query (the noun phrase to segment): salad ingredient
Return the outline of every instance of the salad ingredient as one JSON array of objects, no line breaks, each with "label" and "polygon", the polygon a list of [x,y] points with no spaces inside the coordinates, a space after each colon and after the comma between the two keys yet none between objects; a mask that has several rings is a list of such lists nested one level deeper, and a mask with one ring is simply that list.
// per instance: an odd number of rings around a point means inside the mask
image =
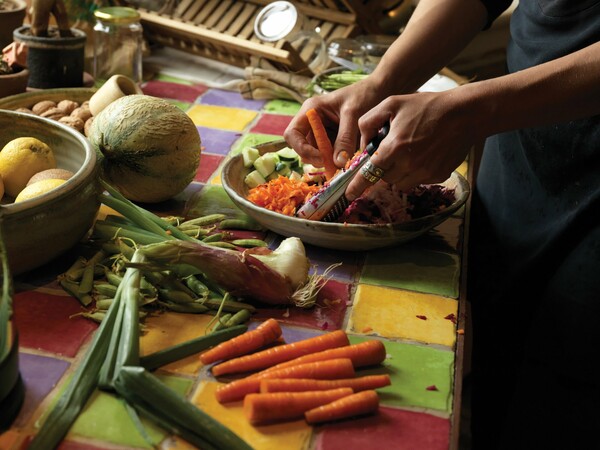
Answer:
[{"label": "salad ingredient", "polygon": [[391,384],[389,375],[385,374],[383,375],[370,375],[352,378],[327,380],[316,379],[298,378],[266,379],[262,379],[260,383],[260,393],[275,392],[285,392],[308,391],[326,390],[344,387],[349,387],[355,392],[380,388]]},{"label": "salad ingredient", "polygon": [[236,401],[243,399],[247,394],[260,392],[260,384],[262,379],[298,378],[321,379],[341,379],[353,377],[355,373],[352,363],[348,358],[339,358],[325,361],[313,362],[290,367],[270,372],[265,372],[259,377],[248,377],[233,381],[218,388],[215,393],[217,400],[221,403]]},{"label": "salad ingredient", "polygon": [[2,177],[6,194],[14,198],[23,190],[32,176],[38,172],[48,169],[56,168],[56,162],[53,151],[50,146],[38,139],[33,137],[21,137],[12,140],[5,145],[0,152],[0,176]]},{"label": "salad ingredient", "polygon": [[355,368],[369,366],[379,364],[385,360],[386,356],[386,352],[384,344],[379,340],[374,339],[351,345],[339,347],[318,352],[314,352],[294,359],[289,361],[278,364],[267,369],[264,372],[286,368],[294,365],[337,358],[350,358]]},{"label": "salad ingredient", "polygon": [[322,405],[327,404],[339,399],[352,395],[352,390],[348,388],[333,389],[335,390],[321,391],[297,392],[287,392],[260,394],[251,394],[245,397],[243,406],[244,412],[248,420],[254,425],[263,424],[276,421],[300,418],[308,411]]},{"label": "salad ingredient", "polygon": [[305,412],[305,418],[308,423],[313,424],[343,419],[359,415],[369,414],[378,410],[379,404],[379,398],[377,394],[374,390],[366,390],[361,392],[352,394],[338,399]]},{"label": "salad ingredient", "polygon": [[317,91],[317,86],[325,91],[333,91],[352,84],[365,78],[369,75],[360,70],[344,70],[336,73],[321,74],[316,81],[310,83],[308,89],[311,94],[322,93]]},{"label": "salad ingredient", "polygon": [[270,210],[276,212],[290,216],[294,215],[298,207],[303,204],[321,188],[316,185],[310,185],[300,180],[294,180],[280,175],[279,177],[265,184],[261,184],[251,189],[248,194],[248,200],[259,206]]},{"label": "salad ingredient", "polygon": [[227,360],[249,353],[274,342],[281,336],[282,331],[277,321],[271,318],[265,321],[253,330],[245,332],[245,333],[221,343],[215,347],[201,354],[200,359],[203,364],[209,364],[221,360]]},{"label": "salad ingredient", "polygon": [[101,161],[102,177],[117,188],[129,200],[150,203],[154,203],[166,200],[182,192],[194,178],[200,161],[201,145],[200,136],[196,127],[188,115],[179,108],[166,100],[144,95],[128,95],[113,102],[95,117],[91,127],[89,138],[92,145],[103,157]]},{"label": "salad ingredient", "polygon": [[[289,304],[294,302],[295,296],[302,294],[302,289],[316,290],[320,288],[308,274],[309,261],[305,254],[302,242],[297,238],[288,238],[280,244],[281,251],[275,250],[272,258],[259,258],[260,255],[252,253],[252,249],[241,251],[218,247],[202,242],[186,242],[178,240],[170,240],[144,246],[144,252],[152,262],[171,265],[183,263],[193,266],[209,279],[235,296],[247,297],[270,304]],[[302,285],[294,284],[298,279],[303,279]],[[283,272],[290,267],[290,272]]]},{"label": "salad ingredient", "polygon": [[324,165],[326,180],[329,180],[333,178],[338,170],[333,161],[333,148],[321,119],[317,111],[313,108],[306,111],[306,116],[308,120],[314,136],[317,148],[321,155]]},{"label": "salad ingredient", "polygon": [[279,363],[291,360],[301,356],[321,351],[332,348],[340,347],[349,345],[348,337],[344,331],[340,330],[327,333],[299,341],[269,348],[256,353],[235,358],[217,365],[211,368],[213,375],[218,376],[262,370]]}]

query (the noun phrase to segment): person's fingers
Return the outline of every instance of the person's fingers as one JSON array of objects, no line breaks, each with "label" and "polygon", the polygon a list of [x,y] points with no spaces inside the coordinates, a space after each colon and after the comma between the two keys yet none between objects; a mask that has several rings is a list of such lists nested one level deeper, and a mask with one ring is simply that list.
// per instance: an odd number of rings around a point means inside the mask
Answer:
[{"label": "person's fingers", "polygon": [[299,153],[304,161],[316,165],[322,165],[322,159],[320,153],[313,143],[309,142],[309,138],[313,134],[305,114],[299,113],[295,117],[285,130],[283,136],[286,143],[298,153]]},{"label": "person's fingers", "polygon": [[352,157],[357,150],[359,130],[358,129],[357,120],[352,117],[342,117],[340,122],[336,139],[334,145],[334,163],[339,167],[344,167],[347,161],[352,158]]},{"label": "person's fingers", "polygon": [[345,195],[348,200],[352,201],[357,198],[369,187],[384,179],[387,181],[390,176],[394,171],[393,163],[387,168],[385,164],[389,161],[382,155],[385,155],[385,149],[381,149],[381,152],[376,155],[373,155],[361,168],[346,188]]}]

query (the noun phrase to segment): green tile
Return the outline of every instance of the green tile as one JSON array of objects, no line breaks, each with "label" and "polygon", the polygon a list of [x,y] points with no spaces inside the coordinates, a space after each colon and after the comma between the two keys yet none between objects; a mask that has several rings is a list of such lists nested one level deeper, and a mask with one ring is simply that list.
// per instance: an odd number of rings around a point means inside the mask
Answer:
[{"label": "green tile", "polygon": [[278,135],[263,134],[251,133],[246,134],[233,145],[230,154],[232,157],[240,153],[244,147],[250,146],[254,146],[268,142],[274,141],[283,139]]},{"label": "green tile", "polygon": [[[453,395],[454,353],[450,351],[419,345],[383,340],[386,348],[387,357],[381,367],[357,370],[357,376],[386,373],[390,375],[391,385],[377,390],[380,395],[381,402],[383,406],[424,408],[451,413]],[[350,336],[351,343],[361,342],[368,339],[355,336]]]},{"label": "green tile", "polygon": [[188,102],[178,101],[179,100],[168,99],[168,101],[180,109],[185,112],[190,108],[192,104]]},{"label": "green tile", "polygon": [[160,81],[170,82],[179,84],[188,85],[194,85],[195,83],[191,81],[172,76],[164,74],[158,73],[153,79],[153,81],[159,80]]},{"label": "green tile", "polygon": [[401,246],[384,250],[374,251],[368,254],[365,263],[360,279],[361,283],[405,289],[424,293],[435,294],[453,298],[458,298],[460,271],[460,259],[458,255],[448,253],[405,246]]},{"label": "green tile", "polygon": [[293,101],[283,100],[279,99],[275,99],[270,101],[266,103],[263,109],[266,112],[277,114],[288,115],[294,115],[300,110],[301,104]]},{"label": "green tile", "polygon": [[[153,448],[142,436],[132,421],[121,399],[112,394],[100,391],[96,391],[92,398],[75,422],[70,430],[71,434],[126,446],[146,448]],[[192,380],[174,376],[160,376],[161,381],[181,395],[186,395],[191,387]],[[151,441],[156,446],[169,435],[148,419],[141,417],[142,422]]]}]

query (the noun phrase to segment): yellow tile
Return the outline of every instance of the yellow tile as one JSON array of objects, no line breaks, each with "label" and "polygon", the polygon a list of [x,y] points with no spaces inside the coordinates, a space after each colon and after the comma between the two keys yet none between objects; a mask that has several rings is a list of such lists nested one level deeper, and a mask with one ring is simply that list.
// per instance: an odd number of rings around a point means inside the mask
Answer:
[{"label": "yellow tile", "polygon": [[228,107],[198,104],[191,107],[187,112],[187,114],[197,126],[235,131],[242,131],[254,120],[258,113],[254,111]]},{"label": "yellow tile", "polygon": [[299,420],[265,426],[254,426],[250,424],[243,414],[242,402],[237,402],[225,405],[218,403],[215,398],[215,390],[221,384],[214,382],[202,382],[192,400],[199,408],[232,430],[255,450],[300,450],[307,447],[311,437],[312,429],[304,420]]},{"label": "yellow tile", "polygon": [[[359,284],[356,292],[348,326],[348,330],[353,333],[366,334],[376,334],[384,337],[406,339],[452,347],[455,342],[455,324],[445,317],[453,313],[456,318],[458,307],[458,301],[444,297],[433,295],[363,284]],[[416,316],[423,316],[425,320]]]},{"label": "yellow tile", "polygon": [[[183,314],[168,312],[157,316],[149,317],[146,321],[145,334],[141,337],[140,348],[141,355],[144,356],[182,342],[184,342],[204,335],[208,324],[212,317],[207,315],[199,314]],[[202,365],[197,355],[193,355],[162,367],[162,369],[175,373],[192,375],[196,375]]]}]

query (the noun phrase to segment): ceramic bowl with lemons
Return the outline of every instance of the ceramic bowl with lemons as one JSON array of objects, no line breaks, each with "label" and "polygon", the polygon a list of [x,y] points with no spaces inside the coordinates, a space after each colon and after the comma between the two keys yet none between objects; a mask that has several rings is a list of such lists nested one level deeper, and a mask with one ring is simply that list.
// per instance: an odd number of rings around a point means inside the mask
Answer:
[{"label": "ceramic bowl with lemons", "polygon": [[[0,223],[6,243],[11,271],[15,276],[48,263],[74,246],[90,230],[100,206],[98,175],[96,154],[87,140],[83,135],[72,128],[52,120],[29,114],[0,109],[0,127],[3,131],[0,137],[0,149],[4,149],[8,144],[16,139],[29,138],[42,142],[51,148],[55,162],[55,168],[73,173],[67,180],[42,181],[38,190],[16,202],[14,192],[4,195],[0,207]],[[22,160],[17,157],[15,161]]]}]

